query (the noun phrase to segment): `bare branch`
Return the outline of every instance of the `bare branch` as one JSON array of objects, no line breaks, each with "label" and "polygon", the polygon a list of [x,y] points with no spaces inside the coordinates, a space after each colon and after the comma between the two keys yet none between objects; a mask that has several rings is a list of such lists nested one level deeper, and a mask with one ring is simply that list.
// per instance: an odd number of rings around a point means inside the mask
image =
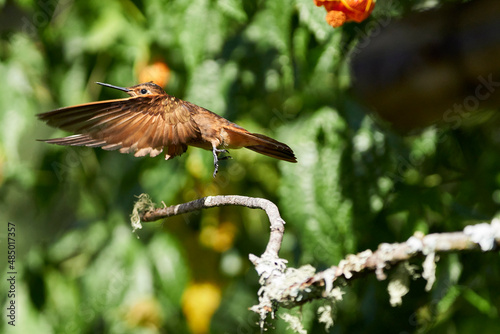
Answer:
[{"label": "bare branch", "polygon": [[277,206],[267,199],[233,195],[225,196],[209,196],[189,202],[162,208],[152,209],[150,208],[146,211],[139,213],[139,218],[141,222],[149,222],[194,211],[208,208],[233,205],[246,207],[255,209],[256,208],[264,210],[269,217],[271,233],[269,242],[263,255],[267,258],[279,259],[278,254],[280,249],[284,231],[284,226],[285,222],[281,217]]}]

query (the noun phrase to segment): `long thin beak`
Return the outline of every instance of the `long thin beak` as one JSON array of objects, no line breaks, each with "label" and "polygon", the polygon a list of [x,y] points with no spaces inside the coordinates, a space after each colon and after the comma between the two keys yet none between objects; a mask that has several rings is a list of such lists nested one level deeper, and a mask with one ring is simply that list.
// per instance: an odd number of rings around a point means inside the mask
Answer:
[{"label": "long thin beak", "polygon": [[106,83],[96,82],[97,84],[107,87],[123,91],[125,92],[129,92],[130,90],[130,89],[122,87],[111,85]]}]

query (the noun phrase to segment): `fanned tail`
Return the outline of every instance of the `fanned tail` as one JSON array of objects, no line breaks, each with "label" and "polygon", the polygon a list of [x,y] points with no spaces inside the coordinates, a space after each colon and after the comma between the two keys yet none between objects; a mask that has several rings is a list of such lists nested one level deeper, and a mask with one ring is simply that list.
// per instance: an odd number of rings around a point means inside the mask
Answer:
[{"label": "fanned tail", "polygon": [[292,149],[287,145],[283,143],[266,136],[260,134],[252,133],[250,135],[259,139],[261,143],[257,144],[259,145],[246,146],[246,148],[261,154],[269,156],[277,159],[295,163],[297,162],[296,158]]},{"label": "fanned tail", "polygon": [[288,145],[261,134],[248,132],[240,127],[236,128],[237,129],[225,128],[225,129],[231,139],[231,142],[238,143],[243,147],[264,155],[278,159],[294,163],[298,162],[292,149]]}]

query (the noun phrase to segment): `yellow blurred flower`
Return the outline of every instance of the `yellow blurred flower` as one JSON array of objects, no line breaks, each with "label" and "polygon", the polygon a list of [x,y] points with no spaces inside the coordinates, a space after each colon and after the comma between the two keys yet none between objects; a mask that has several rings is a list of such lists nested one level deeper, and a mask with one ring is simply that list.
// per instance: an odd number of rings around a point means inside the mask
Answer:
[{"label": "yellow blurred flower", "polygon": [[231,248],[234,242],[237,230],[236,226],[231,222],[222,222],[216,226],[212,225],[207,226],[202,229],[200,236],[200,240],[202,244],[213,249],[218,252],[223,252]]},{"label": "yellow blurred flower", "polygon": [[146,327],[156,331],[158,331],[161,325],[162,320],[161,317],[162,312],[161,307],[157,300],[153,298],[146,298],[138,301],[130,307],[125,317],[127,322],[129,326],[133,328],[138,327]]},{"label": "yellow blurred flower", "polygon": [[212,283],[191,283],[185,291],[182,298],[182,308],[187,320],[189,328],[193,334],[203,334],[209,332],[210,321],[214,313],[217,309],[220,303],[221,297],[221,292],[219,287]]}]

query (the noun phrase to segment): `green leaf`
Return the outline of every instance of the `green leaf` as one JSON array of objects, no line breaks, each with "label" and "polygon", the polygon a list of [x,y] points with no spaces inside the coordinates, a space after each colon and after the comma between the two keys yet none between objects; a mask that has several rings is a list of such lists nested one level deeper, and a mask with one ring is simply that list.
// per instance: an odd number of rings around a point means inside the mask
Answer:
[{"label": "green leaf", "polygon": [[301,21],[319,41],[325,41],[335,32],[328,24],[325,19],[326,15],[326,10],[322,7],[316,7],[312,0],[296,0],[296,5],[298,10],[300,22]]},{"label": "green leaf", "polygon": [[180,305],[183,292],[188,283],[190,276],[186,261],[181,250],[181,245],[171,236],[165,233],[158,233],[152,239],[148,246],[149,257],[154,266],[161,289],[170,302],[178,306]]},{"label": "green leaf", "polygon": [[480,295],[471,289],[469,288],[464,288],[462,294],[465,299],[473,306],[478,310],[483,313],[491,317],[498,317],[498,311],[496,307],[492,304],[490,300]]},{"label": "green leaf", "polygon": [[300,120],[296,124],[287,127],[287,132],[283,131],[282,139],[294,148],[299,164],[282,164],[283,177],[283,184],[280,190],[283,205],[287,216],[286,220],[299,231],[304,252],[303,261],[307,263],[315,263],[319,262],[334,263],[345,254],[354,250],[354,242],[352,230],[352,203],[342,195],[340,167],[340,162],[345,146],[342,139],[342,133],[346,128],[346,124],[333,109],[325,107],[315,112],[313,116],[306,120]]},{"label": "green leaf", "polygon": [[[193,0],[190,4],[184,14],[183,21],[184,22],[182,31],[180,33],[180,45],[183,51],[184,56],[184,60],[189,70],[193,73],[198,65],[203,61],[205,53],[207,40],[209,32],[214,33],[208,29],[209,23],[213,18],[209,9],[209,4],[208,0]],[[206,19],[210,17],[210,20]]]},{"label": "green leaf", "polygon": [[241,23],[246,22],[248,19],[246,12],[244,10],[243,6],[243,2],[240,0],[218,0],[217,4],[220,9],[221,9],[223,13],[227,15]]},{"label": "green leaf", "polygon": [[460,295],[460,289],[456,286],[455,285],[450,287],[446,293],[441,299],[438,303],[436,307],[438,314],[442,315],[449,312],[451,308],[456,300]]}]

